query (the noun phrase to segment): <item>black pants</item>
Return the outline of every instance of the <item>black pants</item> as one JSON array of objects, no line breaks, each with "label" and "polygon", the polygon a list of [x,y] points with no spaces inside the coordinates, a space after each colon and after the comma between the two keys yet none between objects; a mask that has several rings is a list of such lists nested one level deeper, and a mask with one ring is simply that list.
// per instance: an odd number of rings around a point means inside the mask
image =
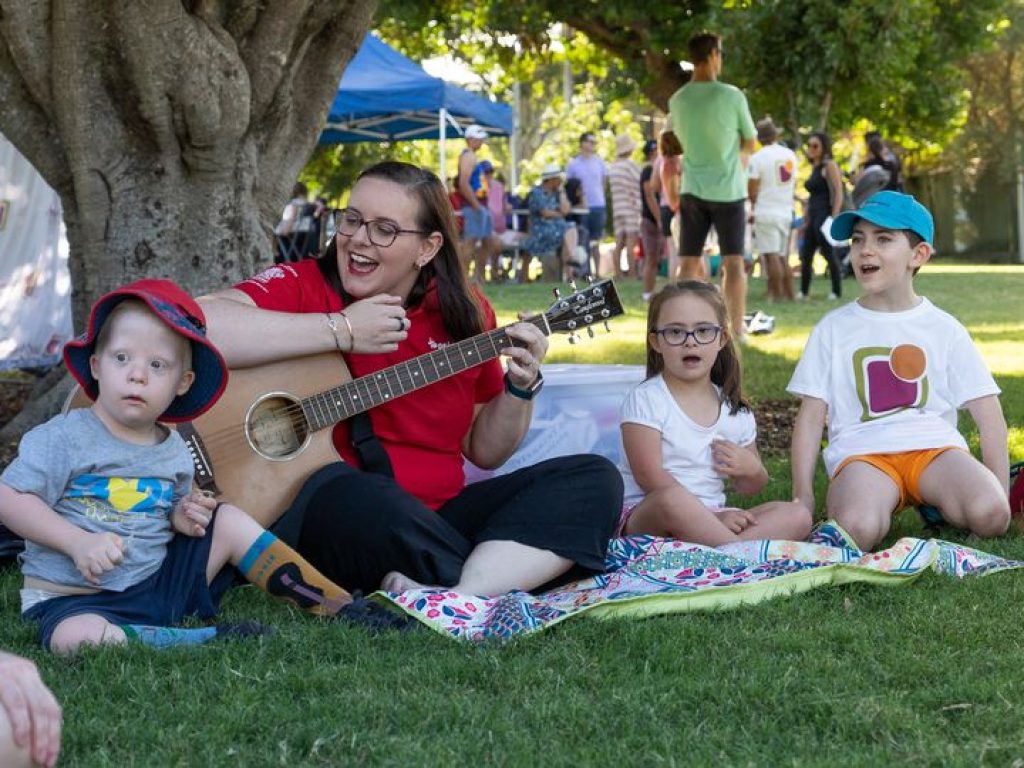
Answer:
[{"label": "black pants", "polygon": [[827,262],[833,294],[838,297],[842,295],[842,271],[839,261],[839,249],[833,247],[824,236],[820,229],[828,215],[827,212],[812,212],[808,217],[808,225],[800,248],[799,255],[801,266],[801,280],[800,291],[804,296],[808,295],[813,272],[813,262],[816,251],[820,250]]},{"label": "black pants", "polygon": [[508,540],[551,551],[576,563],[559,583],[603,570],[607,545],[621,511],[623,488],[621,477],[612,463],[598,455],[581,455],[557,458],[470,485],[435,512],[398,486],[391,477],[359,471],[343,464],[333,464],[312,475],[293,505],[274,529],[278,536],[296,546],[299,552],[329,578],[349,590],[375,591],[386,573],[394,569],[421,583],[451,586],[459,580],[465,560],[478,543],[490,540]]}]

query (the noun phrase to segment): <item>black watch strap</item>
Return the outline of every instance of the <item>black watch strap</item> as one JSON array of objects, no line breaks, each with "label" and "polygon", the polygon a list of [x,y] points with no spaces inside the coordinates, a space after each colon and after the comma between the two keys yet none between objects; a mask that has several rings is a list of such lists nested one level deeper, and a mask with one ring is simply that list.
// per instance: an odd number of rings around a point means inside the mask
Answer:
[{"label": "black watch strap", "polygon": [[531,385],[525,389],[519,388],[512,383],[507,371],[504,378],[505,391],[511,395],[522,400],[531,401],[541,389],[543,385],[543,375],[539,370],[537,376]]}]

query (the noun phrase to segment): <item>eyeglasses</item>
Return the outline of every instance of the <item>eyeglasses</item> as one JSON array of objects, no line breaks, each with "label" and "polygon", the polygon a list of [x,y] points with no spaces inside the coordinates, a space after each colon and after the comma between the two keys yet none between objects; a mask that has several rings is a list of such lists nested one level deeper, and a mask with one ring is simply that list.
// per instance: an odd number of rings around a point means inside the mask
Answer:
[{"label": "eyeglasses", "polygon": [[820,149],[822,145],[820,143],[814,142],[809,142],[807,146],[808,146],[808,149]]},{"label": "eyeglasses", "polygon": [[341,234],[348,237],[354,237],[362,226],[366,226],[367,235],[371,244],[384,248],[391,246],[400,234],[429,234],[421,230],[400,228],[393,222],[383,219],[365,220],[359,212],[351,209],[342,209],[338,222],[337,231]]},{"label": "eyeglasses", "polygon": [[669,346],[681,346],[692,336],[696,344],[706,345],[714,342],[718,337],[722,329],[716,325],[701,325],[689,331],[678,325],[671,325],[663,328],[654,328],[652,333],[660,335]]}]

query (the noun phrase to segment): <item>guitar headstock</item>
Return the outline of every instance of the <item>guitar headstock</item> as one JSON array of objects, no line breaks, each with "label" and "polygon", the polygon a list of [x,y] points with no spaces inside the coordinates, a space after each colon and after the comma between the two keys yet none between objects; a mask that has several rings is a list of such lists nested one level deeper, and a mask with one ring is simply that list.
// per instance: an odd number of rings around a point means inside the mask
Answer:
[{"label": "guitar headstock", "polygon": [[605,278],[576,291],[569,296],[559,297],[543,315],[552,333],[559,332],[573,334],[579,330],[623,314],[623,309],[612,280]]}]

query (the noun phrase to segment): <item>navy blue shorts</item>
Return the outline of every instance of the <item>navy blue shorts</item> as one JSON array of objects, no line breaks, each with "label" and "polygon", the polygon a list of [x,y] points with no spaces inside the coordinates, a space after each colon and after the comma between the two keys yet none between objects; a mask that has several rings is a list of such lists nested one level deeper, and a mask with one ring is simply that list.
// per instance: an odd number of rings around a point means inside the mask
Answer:
[{"label": "navy blue shorts", "polygon": [[744,200],[724,202],[707,201],[690,194],[683,194],[680,199],[681,230],[679,255],[683,257],[698,257],[702,255],[705,243],[711,226],[714,226],[718,237],[719,251],[721,255],[741,255],[745,252],[744,241],[747,223]]},{"label": "navy blue shorts", "polygon": [[217,516],[211,520],[205,536],[200,538],[176,534],[169,544],[166,557],[159,570],[143,581],[121,592],[105,591],[93,594],[64,596],[49,599],[37,604],[24,613],[23,618],[39,623],[39,643],[48,650],[54,629],[64,620],[77,615],[96,614],[117,625],[136,624],[159,626],[175,626],[188,616],[208,619],[215,617],[221,598],[234,581],[236,573],[234,568],[224,567],[210,585],[206,584],[206,570]]}]

